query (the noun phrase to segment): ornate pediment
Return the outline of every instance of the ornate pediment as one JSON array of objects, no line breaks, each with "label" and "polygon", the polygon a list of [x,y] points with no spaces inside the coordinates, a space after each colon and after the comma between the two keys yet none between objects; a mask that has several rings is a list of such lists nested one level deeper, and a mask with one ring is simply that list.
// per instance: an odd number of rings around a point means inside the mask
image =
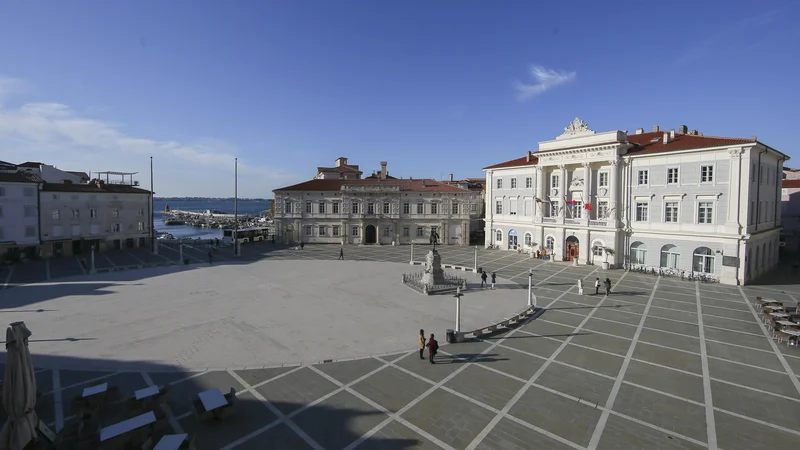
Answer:
[{"label": "ornate pediment", "polygon": [[586,132],[590,132],[589,128],[586,122],[576,117],[568,126],[564,128],[564,133],[560,136],[572,136],[585,133]]}]

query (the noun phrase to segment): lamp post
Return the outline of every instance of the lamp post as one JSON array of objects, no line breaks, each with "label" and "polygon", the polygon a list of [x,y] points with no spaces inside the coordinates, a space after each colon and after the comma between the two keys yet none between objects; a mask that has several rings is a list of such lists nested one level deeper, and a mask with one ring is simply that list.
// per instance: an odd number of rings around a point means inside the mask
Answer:
[{"label": "lamp post", "polygon": [[90,273],[93,274],[95,273],[95,245],[91,245],[90,264]]},{"label": "lamp post", "polygon": [[234,219],[235,221],[233,234],[234,240],[234,256],[239,256],[238,228],[238,158],[235,158],[235,187],[234,210]]},{"label": "lamp post", "polygon": [[411,246],[411,255],[410,264],[413,265],[414,261],[414,244],[412,241]]},{"label": "lamp post", "polygon": [[478,250],[478,246],[476,244],[474,251],[474,267],[473,272],[476,273],[478,272],[477,259]]},{"label": "lamp post", "polygon": [[456,333],[461,331],[460,308],[460,298],[464,295],[461,293],[461,289],[462,288],[458,287],[455,295],[454,296],[456,299],[456,314],[455,329]]},{"label": "lamp post", "polygon": [[533,285],[532,280],[532,269],[533,268],[529,269],[529,275],[528,296],[528,306],[530,307],[534,307],[533,293],[532,288]]},{"label": "lamp post", "polygon": [[154,231],[154,193],[153,162],[153,158],[151,155],[150,160],[150,186],[151,190],[149,207],[150,211],[150,233],[151,251],[155,254],[153,255],[158,255],[158,243],[155,238]]}]

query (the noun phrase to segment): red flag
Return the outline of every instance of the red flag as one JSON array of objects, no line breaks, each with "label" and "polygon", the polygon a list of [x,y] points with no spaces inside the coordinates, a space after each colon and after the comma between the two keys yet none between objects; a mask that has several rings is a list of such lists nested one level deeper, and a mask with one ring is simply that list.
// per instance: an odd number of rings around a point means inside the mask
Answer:
[{"label": "red flag", "polygon": [[592,211],[592,204],[590,203],[588,203],[584,205],[584,208],[588,211]]}]

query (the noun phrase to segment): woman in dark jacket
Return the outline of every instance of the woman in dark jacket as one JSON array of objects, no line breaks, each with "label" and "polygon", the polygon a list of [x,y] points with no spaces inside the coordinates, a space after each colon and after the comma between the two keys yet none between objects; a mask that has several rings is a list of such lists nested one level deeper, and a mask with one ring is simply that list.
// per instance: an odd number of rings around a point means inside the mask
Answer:
[{"label": "woman in dark jacket", "polygon": [[438,351],[438,343],[434,338],[434,334],[431,334],[429,340],[427,344],[429,355],[429,360],[431,364],[435,364],[434,360],[435,356]]}]

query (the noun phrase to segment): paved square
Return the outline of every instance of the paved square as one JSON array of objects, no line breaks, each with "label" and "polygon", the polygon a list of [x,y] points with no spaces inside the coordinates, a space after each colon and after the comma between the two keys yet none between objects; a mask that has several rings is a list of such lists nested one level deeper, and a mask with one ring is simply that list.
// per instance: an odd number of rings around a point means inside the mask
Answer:
[{"label": "paved square", "polygon": [[[110,353],[87,356],[47,355],[37,351],[48,344],[36,341],[72,337],[47,328],[46,312],[5,294],[27,288],[34,299],[71,296],[68,284],[59,291],[48,285],[31,285],[0,292],[0,309],[30,324],[42,316],[31,343],[41,397],[36,412],[56,430],[73,420],[69,399],[92,381],[106,380],[125,392],[150,384],[172,384],[168,410],[173,430],[197,433],[197,449],[367,448],[474,449],[659,448],[790,449],[800,440],[800,349],[773,341],[762,325],[754,304],[756,294],[795,304],[794,285],[735,287],[659,278],[647,275],[533,260],[515,253],[479,250],[479,265],[510,281],[502,290],[524,297],[529,268],[533,268],[537,306],[547,308],[533,321],[478,341],[442,346],[437,365],[419,359],[412,336],[394,336],[402,353],[304,366],[214,368],[193,372],[175,364],[143,363],[137,371],[121,365],[122,373],[72,369],[98,367],[125,359],[126,345],[115,345]],[[336,260],[339,246],[306,247],[305,251],[255,246],[245,248],[240,260],[222,252],[217,263],[240,271],[263,259],[292,263]],[[198,424],[191,413],[191,399],[200,391],[214,387],[238,392],[237,417],[214,424]],[[407,263],[410,258],[410,247],[345,247],[346,258],[363,261]],[[600,275],[613,278],[613,295],[576,295],[576,279],[591,280]],[[443,247],[443,263],[472,266],[473,248]],[[223,351],[225,327],[219,326],[214,333],[192,345]],[[123,272],[130,281],[154,276],[142,271]],[[319,339],[315,329],[301,330],[310,346]],[[202,249],[189,249],[186,254],[206,263]],[[271,341],[253,338],[253,348],[274,345]],[[254,276],[255,283],[269,283],[269,275]],[[86,280],[102,292],[106,282]],[[78,348],[85,341],[64,341]],[[98,320],[113,320],[113,316],[98,315]],[[111,255],[111,261],[126,262]]]}]

